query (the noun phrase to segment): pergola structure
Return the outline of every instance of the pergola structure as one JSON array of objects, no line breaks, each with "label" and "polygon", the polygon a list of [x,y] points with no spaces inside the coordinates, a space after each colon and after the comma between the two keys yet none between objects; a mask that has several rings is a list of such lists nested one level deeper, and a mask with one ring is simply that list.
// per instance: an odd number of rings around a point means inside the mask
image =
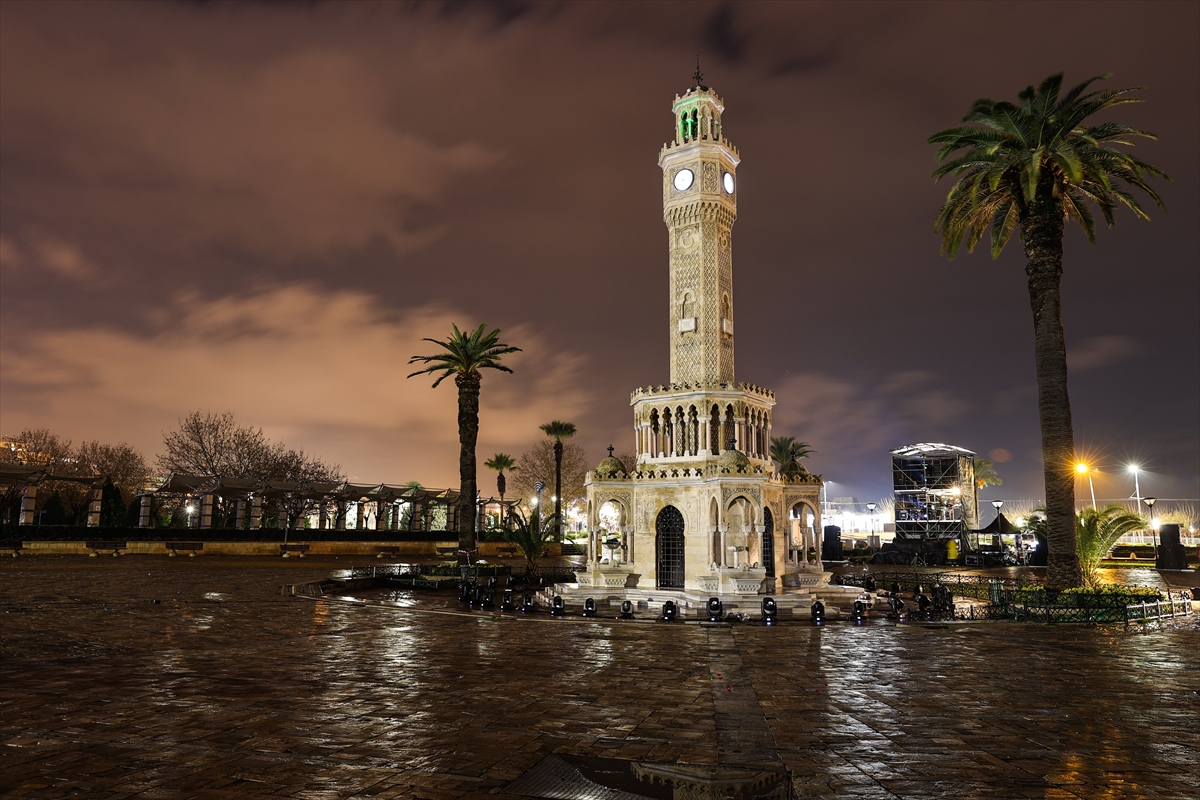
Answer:
[{"label": "pergola structure", "polygon": [[92,528],[100,524],[102,492],[106,477],[93,475],[87,476],[55,474],[40,466],[10,465],[0,465],[0,485],[19,485],[22,489],[22,499],[18,525],[27,526],[36,525],[36,502],[39,485],[47,481],[54,481],[80,484],[89,487],[89,501],[86,525]]},{"label": "pergola structure", "polygon": [[[214,527],[214,511],[219,500],[233,501],[232,525],[221,525],[241,530],[258,530],[263,526],[264,513],[268,506],[277,511],[280,529],[293,530],[300,528],[304,519],[315,517],[316,528],[322,530],[359,530],[423,532],[433,530],[456,530],[460,491],[453,489],[431,489],[406,485],[318,482],[282,482],[172,473],[157,490],[141,495],[140,527],[152,527],[151,501],[154,496],[179,496],[199,501],[198,513],[190,513],[189,527],[207,529]],[[482,510],[491,504],[509,508],[519,501],[478,498],[477,507]],[[434,528],[435,511],[445,508],[444,528]]]}]

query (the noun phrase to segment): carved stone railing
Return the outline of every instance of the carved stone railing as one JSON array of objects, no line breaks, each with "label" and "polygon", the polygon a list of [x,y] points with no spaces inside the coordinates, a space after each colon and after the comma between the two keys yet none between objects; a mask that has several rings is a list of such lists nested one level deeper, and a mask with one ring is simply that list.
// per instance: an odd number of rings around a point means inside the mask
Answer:
[{"label": "carved stone railing", "polygon": [[775,396],[773,391],[753,384],[742,382],[723,382],[686,382],[636,388],[631,394],[631,402],[636,402],[639,398],[651,396],[689,392],[716,391],[739,391],[759,396],[766,400],[774,402]]}]

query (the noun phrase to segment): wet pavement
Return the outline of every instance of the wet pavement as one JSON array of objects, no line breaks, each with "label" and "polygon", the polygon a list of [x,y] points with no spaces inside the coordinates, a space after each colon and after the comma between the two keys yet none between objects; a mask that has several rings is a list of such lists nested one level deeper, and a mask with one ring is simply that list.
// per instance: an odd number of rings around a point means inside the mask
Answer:
[{"label": "wet pavement", "polygon": [[1196,798],[1200,794],[1200,617],[1127,628],[995,623],[921,626],[890,623],[713,627],[677,624],[500,620],[282,596],[280,585],[324,578],[354,560],[128,556],[120,559],[42,556],[0,561],[0,794],[6,797],[155,798],[412,798],[508,797],[506,786],[551,754],[708,765],[781,764],[791,771],[797,797]]}]

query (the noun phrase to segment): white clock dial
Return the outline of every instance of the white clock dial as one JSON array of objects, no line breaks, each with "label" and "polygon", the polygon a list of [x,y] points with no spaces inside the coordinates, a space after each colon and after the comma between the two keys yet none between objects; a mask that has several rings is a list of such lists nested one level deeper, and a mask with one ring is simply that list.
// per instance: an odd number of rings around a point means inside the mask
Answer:
[{"label": "white clock dial", "polygon": [[724,189],[727,194],[733,194],[735,185],[734,182],[734,178],[731,173],[725,171],[723,178],[723,185]]},{"label": "white clock dial", "polygon": [[683,191],[691,187],[694,181],[694,175],[691,170],[686,168],[678,171],[675,175],[673,180],[673,184],[676,190]]}]

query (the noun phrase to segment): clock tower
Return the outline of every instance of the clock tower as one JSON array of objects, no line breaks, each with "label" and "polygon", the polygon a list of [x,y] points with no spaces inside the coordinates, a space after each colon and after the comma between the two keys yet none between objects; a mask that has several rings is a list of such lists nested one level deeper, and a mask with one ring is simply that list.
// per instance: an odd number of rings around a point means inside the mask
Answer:
[{"label": "clock tower", "polygon": [[732,261],[732,229],[736,216],[736,169],[740,159],[738,151],[723,134],[721,116],[725,106],[715,91],[703,84],[699,69],[693,77],[695,84],[673,102],[674,140],[662,146],[658,162],[663,172],[664,221],[669,231],[670,285],[670,379],[672,384],[734,382],[734,340]]},{"label": "clock tower", "polygon": [[609,455],[585,479],[590,537],[588,569],[577,573],[580,591],[603,591],[638,603],[662,603],[666,591],[689,608],[701,608],[714,595],[735,607],[758,609],[758,593],[789,592],[777,598],[781,608],[802,606],[811,599],[800,588],[827,580],[819,564],[820,479],[796,464],[776,466],[771,457],[773,391],[734,379],[732,231],[737,212],[739,150],[725,137],[722,120],[724,102],[695,72],[692,86],[672,102],[673,136],[659,151],[658,164],[662,171],[663,217],[668,233],[670,381],[632,391],[634,465]]}]

